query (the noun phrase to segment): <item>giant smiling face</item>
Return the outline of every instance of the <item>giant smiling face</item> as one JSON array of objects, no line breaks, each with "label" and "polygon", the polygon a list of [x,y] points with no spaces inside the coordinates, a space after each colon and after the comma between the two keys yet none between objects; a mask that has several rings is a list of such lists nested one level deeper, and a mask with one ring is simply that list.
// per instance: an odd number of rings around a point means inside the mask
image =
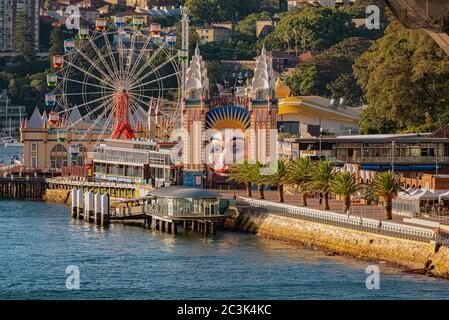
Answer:
[{"label": "giant smiling face", "polygon": [[218,174],[227,174],[233,165],[244,160],[245,154],[245,132],[250,126],[250,116],[247,108],[236,106],[224,106],[211,109],[206,115],[206,137],[205,160],[210,170]]},{"label": "giant smiling face", "polygon": [[243,130],[228,128],[230,129],[214,130],[209,136],[208,143],[205,149],[205,159],[210,170],[218,174],[227,174],[232,166],[233,165],[244,160],[245,154],[245,142]]}]

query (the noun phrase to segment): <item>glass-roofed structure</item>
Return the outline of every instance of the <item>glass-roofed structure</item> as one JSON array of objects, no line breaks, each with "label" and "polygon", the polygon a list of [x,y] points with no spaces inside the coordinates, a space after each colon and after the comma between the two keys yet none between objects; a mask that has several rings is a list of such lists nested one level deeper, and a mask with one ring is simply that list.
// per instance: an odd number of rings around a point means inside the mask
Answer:
[{"label": "glass-roofed structure", "polygon": [[176,186],[171,186],[153,190],[148,195],[151,199],[148,209],[149,213],[160,216],[187,217],[207,217],[218,216],[222,214],[225,203],[219,199],[220,195],[209,190],[194,188],[188,188]]}]

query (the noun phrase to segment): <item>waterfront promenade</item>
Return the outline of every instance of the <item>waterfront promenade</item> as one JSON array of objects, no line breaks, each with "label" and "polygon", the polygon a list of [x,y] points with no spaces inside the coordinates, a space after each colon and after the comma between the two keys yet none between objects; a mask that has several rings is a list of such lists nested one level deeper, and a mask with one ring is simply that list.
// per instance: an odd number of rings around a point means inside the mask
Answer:
[{"label": "waterfront promenade", "polygon": [[[351,215],[361,216],[363,217],[380,220],[385,220],[385,216],[380,205],[367,205],[354,203],[351,207]],[[213,190],[223,196],[223,197],[231,199],[235,196],[238,197],[247,197],[246,190],[218,190]],[[342,200],[330,199],[329,202],[331,212],[344,213],[344,204]],[[291,194],[285,193],[284,196],[285,204],[300,206],[301,202],[300,196],[297,194]],[[265,201],[276,203],[279,203],[278,198],[278,191],[274,190],[265,190]],[[319,198],[308,198],[308,208],[315,209],[322,209],[324,206],[319,204]],[[259,200],[259,194],[257,190],[253,190],[253,199]],[[402,221],[403,217],[395,215],[393,215],[393,221]]]},{"label": "waterfront promenade", "polygon": [[[412,226],[416,226],[434,231],[436,227],[436,222],[441,223],[442,232],[449,233],[449,229],[447,227],[449,224],[449,218],[437,216],[432,218],[426,217],[420,217],[420,219],[415,219],[414,222],[407,217],[395,214],[393,214],[393,220],[389,221],[399,224]],[[360,204],[356,202],[352,204],[350,211],[350,215],[354,217],[359,217],[381,221],[387,221],[381,205],[370,204],[372,205]],[[247,197],[246,190],[213,190],[226,198],[231,199],[235,196],[238,198],[241,197]],[[344,205],[343,201],[334,199],[329,199],[330,209],[328,212],[344,213]],[[300,207],[301,200],[299,194],[291,194],[285,193],[284,198],[286,204]],[[278,205],[278,192],[275,190],[265,190],[265,200]],[[319,198],[307,198],[308,205],[306,208],[322,210],[324,205],[320,205]],[[259,194],[257,190],[253,190],[253,199],[259,200]]]}]

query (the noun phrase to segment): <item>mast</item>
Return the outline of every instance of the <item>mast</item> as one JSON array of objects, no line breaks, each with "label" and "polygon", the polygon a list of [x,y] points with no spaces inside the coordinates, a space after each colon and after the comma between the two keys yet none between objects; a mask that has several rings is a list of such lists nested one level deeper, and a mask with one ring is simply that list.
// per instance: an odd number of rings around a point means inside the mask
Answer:
[{"label": "mast", "polygon": [[[190,12],[187,7],[182,7],[181,13],[182,15],[182,41],[181,48],[186,54],[188,58],[189,55],[189,24],[190,20],[189,17]],[[182,107],[183,111],[185,107],[185,103],[186,95],[185,88],[186,76],[189,58],[181,60],[181,81],[182,81],[181,85]]]},{"label": "mast", "polygon": [[[6,97],[5,112],[5,120],[4,133],[6,136],[6,132],[8,125],[8,93],[6,93]],[[11,135],[11,129],[10,131],[10,137]]]}]

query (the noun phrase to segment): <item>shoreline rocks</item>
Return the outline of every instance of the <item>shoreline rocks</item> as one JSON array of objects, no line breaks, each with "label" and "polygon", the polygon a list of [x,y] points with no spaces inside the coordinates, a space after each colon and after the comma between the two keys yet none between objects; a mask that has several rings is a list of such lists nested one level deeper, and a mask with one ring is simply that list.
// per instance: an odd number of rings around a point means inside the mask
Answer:
[{"label": "shoreline rocks", "polygon": [[384,261],[392,265],[404,268],[411,272],[419,270],[419,273],[449,279],[449,248],[433,244],[392,237],[340,227],[270,214],[260,214],[242,213],[239,219],[239,228],[244,231],[260,235],[267,238],[285,241],[304,246],[319,249],[329,253],[348,256],[364,260],[375,261]]}]

